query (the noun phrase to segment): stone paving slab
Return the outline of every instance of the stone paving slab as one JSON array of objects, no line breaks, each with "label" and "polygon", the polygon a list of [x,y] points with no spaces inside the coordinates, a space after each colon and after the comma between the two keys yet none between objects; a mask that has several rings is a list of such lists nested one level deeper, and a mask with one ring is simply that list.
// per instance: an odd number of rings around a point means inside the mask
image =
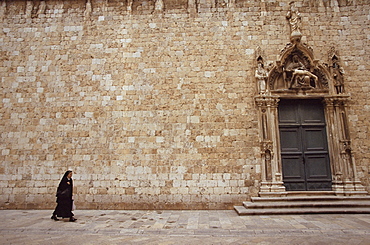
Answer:
[{"label": "stone paving slab", "polygon": [[52,210],[0,210],[0,214],[3,222],[0,223],[0,244],[76,244],[80,245],[89,244],[195,244],[293,244],[343,244],[347,245],[356,244],[370,244],[370,215],[290,215],[268,216],[238,216],[234,210],[200,210],[172,211],[166,210],[162,211],[128,210],[76,210],[75,214],[78,219],[74,224],[66,219],[58,221],[50,220]]}]

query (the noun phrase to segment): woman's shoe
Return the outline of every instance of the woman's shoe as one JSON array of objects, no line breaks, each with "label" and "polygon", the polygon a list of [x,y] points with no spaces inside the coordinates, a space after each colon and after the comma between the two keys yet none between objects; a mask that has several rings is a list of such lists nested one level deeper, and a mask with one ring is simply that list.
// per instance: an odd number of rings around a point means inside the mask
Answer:
[{"label": "woman's shoe", "polygon": [[73,217],[72,216],[69,220],[69,222],[75,222],[77,219]]},{"label": "woman's shoe", "polygon": [[58,221],[59,220],[56,215],[52,215],[51,218],[52,219],[56,221]]}]

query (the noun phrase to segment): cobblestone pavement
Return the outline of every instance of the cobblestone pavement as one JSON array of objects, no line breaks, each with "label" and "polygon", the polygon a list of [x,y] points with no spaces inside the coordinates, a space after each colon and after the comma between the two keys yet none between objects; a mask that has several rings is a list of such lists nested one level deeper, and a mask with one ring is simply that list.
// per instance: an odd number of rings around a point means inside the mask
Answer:
[{"label": "cobblestone pavement", "polygon": [[88,244],[187,244],[277,244],[336,244],[370,244],[370,215],[290,215],[268,216],[238,216],[234,210],[207,211],[203,210],[189,211],[183,211],[103,210],[75,210],[77,221],[73,223],[67,219],[56,221],[50,219],[52,210],[0,210],[2,221],[0,225],[0,244],[75,244],[79,245]]}]

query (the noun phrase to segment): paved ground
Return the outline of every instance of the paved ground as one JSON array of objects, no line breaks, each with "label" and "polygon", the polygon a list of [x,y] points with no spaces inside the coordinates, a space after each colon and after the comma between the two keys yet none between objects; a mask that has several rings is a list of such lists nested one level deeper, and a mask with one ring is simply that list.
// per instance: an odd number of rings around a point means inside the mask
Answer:
[{"label": "paved ground", "polygon": [[287,244],[292,245],[297,244],[301,245],[306,244],[343,244],[347,245],[358,244],[370,245],[370,215],[290,215],[268,216],[238,216],[234,210],[208,211],[200,210],[192,211],[146,211],[108,210],[76,210],[75,214],[78,219],[74,224],[68,220],[54,221],[50,219],[52,210],[0,210],[2,221],[0,225],[0,244],[69,244],[73,245],[96,244],[195,244],[199,245],[208,244]]}]

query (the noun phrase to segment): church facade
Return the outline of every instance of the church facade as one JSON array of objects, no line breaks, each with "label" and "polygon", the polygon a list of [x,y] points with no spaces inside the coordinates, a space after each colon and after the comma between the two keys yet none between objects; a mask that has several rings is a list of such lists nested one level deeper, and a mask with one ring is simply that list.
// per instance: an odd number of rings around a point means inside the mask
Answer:
[{"label": "church facade", "polygon": [[59,1],[53,0],[15,1],[1,0],[0,5],[0,53],[1,99],[0,208],[54,208],[57,183],[67,169],[74,170],[75,201],[79,208],[94,209],[229,209],[255,196],[284,196],[291,192],[307,195],[321,193],[339,196],[367,195],[370,190],[370,120],[369,76],[370,44],[370,4],[363,0],[302,1],[190,0],[103,0]]}]

